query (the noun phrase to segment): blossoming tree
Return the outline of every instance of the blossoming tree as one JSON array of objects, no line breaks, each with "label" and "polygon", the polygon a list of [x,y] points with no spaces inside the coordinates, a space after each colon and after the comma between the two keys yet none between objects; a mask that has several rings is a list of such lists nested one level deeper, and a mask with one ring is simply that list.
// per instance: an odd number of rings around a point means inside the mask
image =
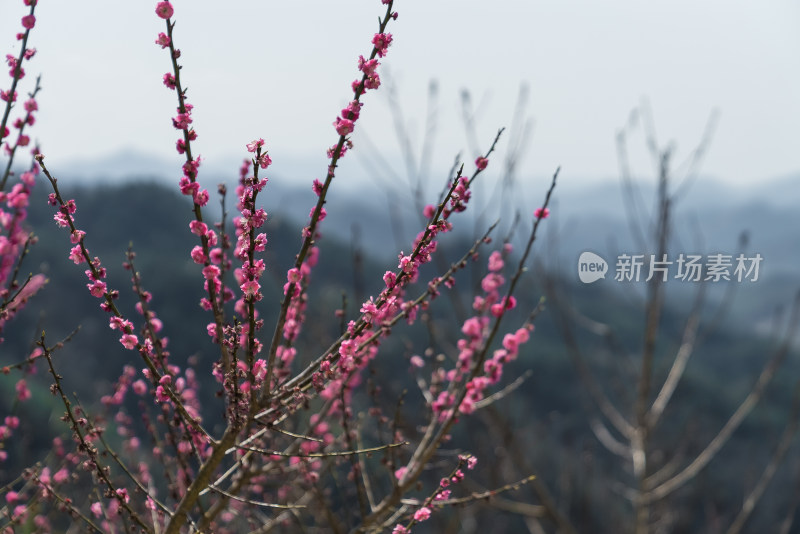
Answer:
[{"label": "blossoming tree", "polygon": [[[388,27],[397,17],[393,0],[382,0],[383,10],[367,56],[357,57],[358,76],[349,88],[353,96],[333,121],[334,142],[327,150],[328,163],[323,176],[310,184],[318,200],[311,208],[292,267],[287,270],[280,302],[267,302],[262,291],[267,214],[260,202],[268,188],[267,172],[272,161],[265,140],[242,141],[249,155],[240,168],[232,237],[226,233],[226,220],[211,224],[206,209],[212,195],[200,182],[201,159],[192,148],[198,136],[187,96],[175,28],[175,9],[169,1],[157,2],[155,13],[165,24],[155,39],[170,67],[161,81],[176,97],[177,107],[172,123],[178,134],[175,149],[183,159],[179,190],[192,202],[193,216],[187,227],[197,240],[190,253],[205,293],[199,305],[208,313],[207,335],[218,356],[211,369],[192,363],[181,366],[171,359],[156,310],[158,299],[147,290],[130,251],[124,267],[130,271],[139,318],[126,316],[117,304],[121,292],[109,284],[105,263],[91,252],[91,225],[81,226],[79,203],[63,194],[56,177],[58,165],[35,148],[30,166],[2,197],[0,252],[2,325],[45,283],[41,274],[19,281],[19,265],[33,239],[24,230],[25,209],[36,176],[43,175],[49,184],[55,223],[66,231],[70,244],[68,258],[85,271],[87,288],[131,357],[110,394],[101,399],[124,442],[120,451],[113,446],[98,407],[79,403],[63,389],[58,351],[64,343],[41,335],[32,354],[4,371],[17,374],[16,391],[19,402],[30,398],[24,372],[40,365],[52,375],[52,393],[63,406],[67,436],[54,439],[52,453],[35,465],[18,468],[18,478],[4,482],[0,529],[49,532],[72,522],[78,529],[99,532],[265,532],[291,524],[335,530],[408,532],[443,508],[482,498],[490,494],[458,496],[459,484],[478,459],[465,449],[442,465],[436,455],[461,419],[491,402],[488,393],[500,385],[504,368],[530,339],[534,313],[520,324],[508,325],[507,312],[517,306],[515,292],[542,220],[547,217],[552,186],[541,207],[531,211],[529,236],[522,250],[513,255],[510,243],[490,251],[492,226],[444,272],[423,278],[423,268],[436,255],[439,242],[470,204],[473,182],[486,170],[498,139],[471,165],[463,164],[454,172],[440,198],[423,209],[425,224],[394,267],[384,272],[382,290],[365,300],[334,341],[318,354],[299,354],[296,341],[302,335],[326,203],[340,161],[354,148],[351,136],[363,111],[365,94],[381,87],[379,67],[394,41]],[[470,316],[463,322],[456,352],[440,362],[415,356],[410,361],[419,372],[425,421],[418,436],[407,436],[388,415],[393,407],[377,401],[357,417],[354,393],[364,389],[366,369],[392,356],[381,349],[401,322],[414,323],[420,310],[427,310],[441,292],[452,290],[457,272],[485,254],[487,267]],[[6,105],[0,129],[8,161],[2,184],[4,192],[17,150],[30,144],[25,128],[35,123],[37,85],[23,103],[16,86],[24,77],[23,63],[36,53],[27,43],[35,22],[36,0],[24,0],[30,11],[22,20],[19,55],[7,56],[12,86],[0,94]],[[197,374],[212,373],[222,391],[220,399],[199,394]],[[0,429],[3,439],[10,440],[20,421],[10,414]],[[261,311],[270,304],[279,307],[275,324],[266,324]],[[357,500],[357,511],[337,501],[333,488]],[[123,407],[134,398],[141,411],[136,422]],[[207,412],[224,411],[224,421],[209,426]],[[25,112],[11,123],[9,117],[20,101]],[[377,426],[392,428],[389,433],[369,431]],[[228,189],[221,185],[217,191],[224,201]],[[514,483],[491,492],[513,490]],[[6,124],[17,130],[15,140]]]}]

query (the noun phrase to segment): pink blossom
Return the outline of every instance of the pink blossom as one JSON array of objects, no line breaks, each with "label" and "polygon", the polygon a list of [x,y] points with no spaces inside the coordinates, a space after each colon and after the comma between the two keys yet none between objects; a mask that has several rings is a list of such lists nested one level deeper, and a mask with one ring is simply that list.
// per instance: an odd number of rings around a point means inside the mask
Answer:
[{"label": "pink blossom", "polygon": [[206,224],[196,220],[190,221],[190,229],[192,233],[201,237],[207,234],[208,228]]},{"label": "pink blossom", "polygon": [[260,285],[257,281],[253,280],[249,280],[241,284],[240,288],[246,297],[251,297],[255,295],[260,289]]},{"label": "pink blossom", "polygon": [[171,38],[164,33],[162,31],[154,43],[160,45],[163,49],[169,46],[171,42]]},{"label": "pink blossom", "polygon": [[33,15],[28,15],[23,17],[22,18],[22,25],[27,29],[31,29],[35,26],[36,20],[35,16]]},{"label": "pink blossom", "polygon": [[411,531],[404,526],[400,524],[396,524],[392,531],[392,534],[409,534]]},{"label": "pink blossom", "polygon": [[504,263],[501,255],[498,251],[494,251],[490,256],[489,260],[488,269],[491,271],[496,272],[502,270]]},{"label": "pink blossom", "polygon": [[402,481],[405,476],[407,472],[407,467],[404,466],[397,469],[394,473],[395,477],[398,481]]},{"label": "pink blossom", "polygon": [[53,217],[56,223],[59,227],[65,227],[69,225],[68,219],[67,218],[63,213],[59,212],[53,215]]},{"label": "pink blossom", "polygon": [[168,391],[162,385],[158,385],[156,389],[156,397],[159,402],[166,402],[169,400],[169,396],[166,391]]},{"label": "pink blossom", "polygon": [[138,342],[138,337],[133,334],[126,334],[128,333],[122,335],[119,341],[125,348],[131,350],[135,348]]},{"label": "pink blossom", "polygon": [[80,243],[81,241],[85,236],[85,232],[81,230],[76,230],[70,234],[70,239],[71,243],[76,244]]},{"label": "pink blossom", "polygon": [[435,495],[434,500],[439,501],[444,501],[449,499],[451,495],[451,490],[443,490],[441,491]]},{"label": "pink blossom", "polygon": [[206,205],[209,200],[209,194],[207,190],[203,189],[193,195],[193,199],[194,203],[201,207]]},{"label": "pink blossom", "polygon": [[98,518],[102,517],[103,513],[102,508],[102,506],[100,502],[94,502],[91,506],[90,508],[95,517]]},{"label": "pink blossom", "polygon": [[174,13],[173,7],[170,2],[166,1],[158,2],[156,9],[156,13],[160,18],[165,19],[169,19]]},{"label": "pink blossom", "polygon": [[88,288],[92,296],[99,298],[103,297],[107,290],[107,285],[105,282],[97,280],[91,284],[87,284],[87,288]]},{"label": "pink blossom", "polygon": [[198,245],[193,248],[191,252],[191,257],[194,262],[198,264],[203,264],[206,262],[207,258],[204,252],[202,247]]},{"label": "pink blossom", "polygon": [[537,208],[534,212],[534,216],[538,219],[544,219],[548,217],[551,211],[547,208]]},{"label": "pink blossom", "polygon": [[426,520],[430,518],[431,512],[430,508],[426,507],[423,507],[415,512],[414,517],[415,520],[421,522]]},{"label": "pink blossom", "polygon": [[263,138],[259,138],[246,145],[248,152],[254,153],[256,152],[258,148],[262,147],[265,143],[265,142]]},{"label": "pink blossom", "polygon": [[59,484],[65,482],[69,477],[69,472],[66,468],[62,468],[53,475],[53,481]]},{"label": "pink blossom", "polygon": [[190,113],[186,112],[187,113],[179,113],[173,120],[173,126],[177,129],[187,129],[193,121],[191,117]]},{"label": "pink blossom", "polygon": [[339,135],[344,136],[348,135],[353,132],[354,126],[354,122],[348,119],[343,119],[338,116],[333,124],[336,130]]},{"label": "pink blossom", "polygon": [[359,56],[358,65],[358,69],[368,76],[374,75],[376,69],[379,65],[378,59],[365,60],[363,56]]},{"label": "pink blossom", "polygon": [[25,401],[31,398],[31,393],[27,386],[26,380],[22,379],[17,382],[15,387],[17,395],[18,401]]},{"label": "pink blossom", "polygon": [[391,45],[393,38],[391,34],[387,33],[378,33],[372,38],[372,43],[375,47],[377,53],[379,57],[383,57],[386,55],[388,47]]},{"label": "pink blossom", "polygon": [[221,272],[220,268],[214,265],[208,265],[202,270],[204,278],[209,279],[215,278],[220,276]]},{"label": "pink blossom", "polygon": [[488,159],[484,157],[478,157],[475,162],[475,164],[478,170],[483,170],[487,167],[488,163]]},{"label": "pink blossom", "polygon": [[176,80],[173,74],[169,73],[165,73],[163,77],[163,81],[164,85],[170,89],[175,89],[176,87]]},{"label": "pink blossom", "polygon": [[82,263],[84,260],[84,258],[80,244],[76,246],[72,248],[69,257],[76,265]]},{"label": "pink blossom", "polygon": [[270,157],[267,153],[263,153],[258,160],[258,164],[262,169],[266,169],[268,166],[272,164],[272,161]]},{"label": "pink blossom", "polygon": [[132,388],[134,392],[138,395],[143,395],[147,390],[147,386],[145,382],[143,380],[139,379],[140,380],[136,380],[132,385]]},{"label": "pink blossom", "polygon": [[126,503],[128,503],[130,499],[127,490],[128,489],[122,488],[116,490],[116,495]]}]

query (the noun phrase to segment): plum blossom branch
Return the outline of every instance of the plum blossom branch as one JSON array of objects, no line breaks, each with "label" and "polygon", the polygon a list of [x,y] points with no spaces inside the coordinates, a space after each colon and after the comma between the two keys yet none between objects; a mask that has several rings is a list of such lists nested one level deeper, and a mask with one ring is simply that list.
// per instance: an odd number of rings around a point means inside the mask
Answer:
[{"label": "plum blossom branch", "polygon": [[88,422],[84,419],[78,420],[72,408],[71,402],[63,391],[61,384],[61,376],[56,372],[52,358],[53,347],[46,346],[44,333],[37,344],[42,350],[48,365],[49,371],[54,380],[52,392],[59,395],[66,411],[65,417],[68,421],[78,444],[78,450],[88,457],[88,466],[92,468],[95,474],[107,489],[106,496],[117,500],[120,506],[125,509],[129,517],[144,531],[148,533],[154,532],[138,515],[130,506],[127,492],[121,489],[117,489],[108,476],[100,461],[97,449],[88,439],[89,435],[97,430],[90,427],[88,435],[81,429]]},{"label": "plum blossom branch", "polygon": [[[352,85],[354,99],[342,112],[341,117],[337,117],[334,126],[339,136],[337,143],[328,151],[329,163],[324,182],[314,180],[313,189],[319,198],[312,211],[309,224],[303,231],[304,238],[293,269],[299,272],[304,263],[317,235],[317,225],[325,216],[324,206],[328,190],[332,182],[339,159],[343,157],[352,144],[347,136],[353,131],[355,122],[358,118],[363,105],[360,101],[361,97],[367,90],[376,89],[380,86],[380,79],[376,71],[379,64],[377,57],[384,57],[393,39],[391,34],[385,33],[389,21],[397,18],[397,13],[392,11],[394,0],[381,0],[387,7],[383,18],[379,19],[379,29],[372,39],[373,47],[368,60],[360,56],[358,66],[362,74],[361,80],[355,80]],[[265,382],[269,388],[274,370],[276,357],[289,310],[295,296],[290,290],[284,295],[279,316],[270,346]],[[262,392],[261,406],[265,405],[272,393]]]}]

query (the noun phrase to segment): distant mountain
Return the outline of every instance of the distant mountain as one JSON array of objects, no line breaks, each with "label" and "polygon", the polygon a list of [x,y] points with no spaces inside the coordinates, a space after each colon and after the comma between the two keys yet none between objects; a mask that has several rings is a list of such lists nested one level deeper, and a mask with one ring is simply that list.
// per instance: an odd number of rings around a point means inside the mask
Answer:
[{"label": "distant mountain", "polygon": [[[672,216],[675,226],[672,252],[739,254],[739,237],[744,233],[748,235],[747,254],[762,254],[758,287],[741,286],[741,291],[755,295],[782,293],[788,295],[800,286],[800,210],[800,173],[741,187],[733,187],[716,180],[700,177],[684,190],[676,202]],[[582,251],[592,251],[603,256],[611,263],[619,253],[638,254],[647,253],[635,238],[627,209],[630,197],[636,201],[636,227],[646,233],[654,209],[655,183],[642,180],[634,185],[632,196],[617,181],[609,180],[594,183],[562,175],[553,199],[552,216],[542,228],[540,258],[546,264],[577,276],[577,259]],[[398,184],[393,191],[364,179],[349,160],[342,167],[330,192],[326,207],[329,215],[321,231],[351,245],[354,239],[373,256],[390,264],[399,251],[409,249],[422,223],[413,207],[411,196]],[[269,171],[270,182],[262,197],[267,211],[280,211],[283,217],[297,225],[304,225],[316,198],[310,188],[311,180],[319,177],[325,165],[324,155],[306,156],[280,157]],[[82,180],[119,183],[146,176],[175,188],[180,170],[180,161],[127,150],[92,161],[65,162],[59,174]],[[504,219],[496,234],[501,236],[508,228],[515,212],[530,214],[532,208],[522,203],[543,196],[546,182],[539,180],[541,192],[523,184],[510,198],[511,205],[497,205],[479,221],[475,209],[460,215],[455,239],[472,239],[499,215]],[[243,158],[231,156],[224,161],[205,162],[201,168],[201,182],[212,191],[218,182],[236,184],[236,171]],[[753,324],[763,321],[764,307],[736,308],[743,321]],[[441,187],[438,182],[429,184],[428,203],[434,200]],[[690,294],[692,287],[672,287],[675,291]],[[613,287],[614,281],[608,278],[597,283]],[[479,206],[485,202],[476,194],[472,201]],[[711,298],[719,297],[721,290],[712,288]],[[212,212],[218,210],[216,201],[211,201]],[[515,236],[523,240],[522,231]]]}]

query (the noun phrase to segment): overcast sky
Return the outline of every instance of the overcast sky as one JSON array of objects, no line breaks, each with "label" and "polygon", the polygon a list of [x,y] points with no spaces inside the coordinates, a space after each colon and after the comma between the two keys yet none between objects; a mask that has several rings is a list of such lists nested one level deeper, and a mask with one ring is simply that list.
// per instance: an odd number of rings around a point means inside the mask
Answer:
[{"label": "overcast sky", "polygon": [[[722,0],[625,1],[445,0],[400,0],[394,3],[400,18],[389,27],[395,38],[385,62],[418,154],[427,110],[426,97],[430,80],[439,81],[438,132],[433,168],[447,169],[457,151],[470,149],[460,111],[460,92],[467,88],[479,109],[476,126],[479,141],[485,149],[499,127],[510,126],[521,85],[529,87],[528,113],[535,123],[530,146],[521,162],[520,177],[542,177],[561,164],[565,179],[583,180],[616,177],[615,134],[644,97],[650,102],[660,142],[674,141],[679,161],[698,143],[711,111],[719,109],[719,123],[702,171],[731,184],[744,184],[800,172],[800,4],[793,0],[754,2]],[[305,161],[319,164],[319,177],[324,171],[324,151],[337,139],[331,123],[351,96],[350,83],[357,75],[356,57],[367,54],[383,7],[378,0],[297,1],[257,0],[175,0],[176,44],[183,52],[183,73],[199,136],[195,149],[214,165],[245,155],[244,144],[256,137],[265,138],[275,163]],[[170,122],[177,100],[160,82],[170,67],[168,54],[153,42],[165,25],[154,13],[155,2],[120,0],[41,1],[32,40],[39,53],[26,67],[29,77],[42,72],[39,120],[33,131],[51,165],[99,157],[128,148],[166,157],[181,165],[173,146],[177,135]],[[364,132],[390,162],[400,163],[386,91],[367,93],[355,147],[368,155]],[[4,53],[18,53],[13,36],[23,13],[22,0],[5,0],[0,8],[0,40]],[[641,142],[631,145],[640,170],[648,171]],[[363,175],[366,166],[347,163],[352,176]]]}]

